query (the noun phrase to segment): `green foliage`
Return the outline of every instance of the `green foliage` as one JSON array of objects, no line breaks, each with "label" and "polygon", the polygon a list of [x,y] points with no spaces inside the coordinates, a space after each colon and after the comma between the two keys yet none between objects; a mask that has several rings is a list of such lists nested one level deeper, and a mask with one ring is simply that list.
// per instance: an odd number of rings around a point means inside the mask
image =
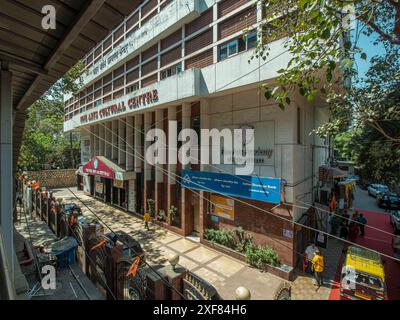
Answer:
[{"label": "green foliage", "polygon": [[[387,47],[400,45],[400,20],[395,18],[400,16],[400,7],[394,1],[388,0],[379,1],[357,0],[342,1],[336,0],[327,1],[323,0],[289,0],[283,2],[279,0],[258,0],[267,12],[267,18],[263,21],[260,33],[262,41],[258,42],[254,58],[262,57],[265,62],[270,54],[270,43],[274,40],[284,37],[283,47],[290,53],[291,58],[286,67],[278,71],[277,84],[273,87],[265,86],[265,98],[274,100],[283,109],[292,102],[288,96],[290,91],[297,91],[309,102],[313,102],[318,93],[326,94],[330,92],[335,92],[335,87],[342,86],[344,79],[354,74],[354,55],[360,55],[361,59],[367,59],[366,53],[360,49],[357,42],[361,33],[368,35],[376,33],[378,37],[377,42],[384,43]],[[357,26],[357,33],[353,38],[351,34],[353,25]]]},{"label": "green foliage", "polygon": [[148,208],[150,216],[154,216],[155,210],[155,200],[151,199],[147,199]]},{"label": "green foliage", "polygon": [[19,170],[37,170],[61,168],[74,168],[80,161],[80,139],[79,134],[75,133],[69,134],[64,134],[63,130],[64,116],[64,108],[63,95],[77,90],[81,84],[81,80],[79,75],[83,67],[79,64],[66,73],[66,75],[50,88],[41,98],[28,108],[26,118],[22,144],[19,158],[18,167]]},{"label": "green foliage", "polygon": [[251,235],[245,233],[242,227],[240,227],[233,229],[205,229],[204,236],[206,240],[217,243],[221,245],[242,253],[246,253],[248,247],[253,245],[253,240]]},{"label": "green foliage", "polygon": [[246,255],[246,260],[249,264],[257,267],[258,268],[262,268],[264,263],[273,266],[277,266],[279,265],[279,261],[278,256],[276,252],[273,248],[269,247],[265,247],[257,246],[253,244],[247,246]]}]

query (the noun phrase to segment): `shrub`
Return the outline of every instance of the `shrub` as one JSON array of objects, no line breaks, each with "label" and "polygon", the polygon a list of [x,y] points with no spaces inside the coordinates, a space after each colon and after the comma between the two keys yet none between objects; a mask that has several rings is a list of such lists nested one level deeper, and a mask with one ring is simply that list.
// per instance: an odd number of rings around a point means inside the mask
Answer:
[{"label": "shrub", "polygon": [[276,266],[279,265],[278,255],[274,249],[270,247],[265,247],[257,246],[253,244],[247,246],[246,255],[246,260],[249,264],[257,267],[258,268],[262,268],[262,264],[265,263],[272,266]]}]

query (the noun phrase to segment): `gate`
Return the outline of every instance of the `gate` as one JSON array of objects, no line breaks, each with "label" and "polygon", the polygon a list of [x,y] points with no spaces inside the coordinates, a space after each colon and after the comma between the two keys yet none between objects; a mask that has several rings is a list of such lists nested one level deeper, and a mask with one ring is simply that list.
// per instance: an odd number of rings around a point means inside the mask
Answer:
[{"label": "gate", "polygon": [[133,262],[137,258],[129,258],[127,257],[122,259],[116,263],[116,291],[117,295],[116,296],[118,300],[146,300],[147,296],[146,294],[147,288],[146,272],[143,263],[140,263],[138,267],[135,275],[128,275]]}]

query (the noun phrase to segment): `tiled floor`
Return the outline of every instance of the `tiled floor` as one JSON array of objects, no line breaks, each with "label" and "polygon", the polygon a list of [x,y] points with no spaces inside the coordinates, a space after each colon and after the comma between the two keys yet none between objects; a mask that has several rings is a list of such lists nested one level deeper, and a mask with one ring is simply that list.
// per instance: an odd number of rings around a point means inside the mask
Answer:
[{"label": "tiled floor", "polygon": [[[103,219],[114,231],[119,230],[123,230],[138,239],[146,252],[146,260],[155,265],[164,265],[168,264],[168,259],[176,254],[180,254],[180,260],[179,264],[189,269],[213,285],[218,291],[221,297],[225,299],[235,299],[235,289],[240,286],[246,286],[250,291],[253,299],[273,299],[275,292],[282,284],[282,280],[270,274],[261,272],[257,269],[253,268],[242,262],[211,249],[199,243],[187,239],[155,225],[150,225],[150,231],[145,230],[143,222],[139,219],[127,213],[109,206],[88,196],[87,196],[73,188],[73,192],[81,198],[87,206]],[[90,214],[90,211],[86,208],[66,189],[62,189],[55,193],[56,198],[62,197],[67,202],[74,202],[78,204],[82,207],[84,214]]]}]

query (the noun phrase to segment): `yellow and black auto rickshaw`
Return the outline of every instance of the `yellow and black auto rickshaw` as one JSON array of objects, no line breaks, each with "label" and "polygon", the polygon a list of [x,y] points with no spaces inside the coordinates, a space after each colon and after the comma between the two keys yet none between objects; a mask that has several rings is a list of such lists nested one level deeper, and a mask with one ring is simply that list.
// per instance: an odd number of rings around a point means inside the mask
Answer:
[{"label": "yellow and black auto rickshaw", "polygon": [[341,300],[387,300],[387,292],[384,269],[381,257],[378,253],[355,246],[349,246],[347,250],[346,257],[342,269],[340,289],[340,294]]}]

